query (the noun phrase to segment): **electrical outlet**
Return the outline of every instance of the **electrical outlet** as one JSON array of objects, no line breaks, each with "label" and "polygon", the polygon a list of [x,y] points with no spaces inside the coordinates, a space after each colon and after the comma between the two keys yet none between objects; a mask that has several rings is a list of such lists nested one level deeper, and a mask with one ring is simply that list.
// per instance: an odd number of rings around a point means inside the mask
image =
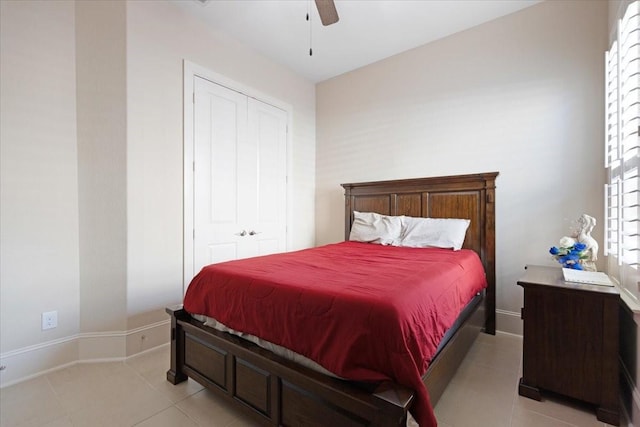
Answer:
[{"label": "electrical outlet", "polygon": [[57,311],[52,311],[48,312],[43,312],[42,315],[42,330],[46,330],[56,328],[57,326]]}]

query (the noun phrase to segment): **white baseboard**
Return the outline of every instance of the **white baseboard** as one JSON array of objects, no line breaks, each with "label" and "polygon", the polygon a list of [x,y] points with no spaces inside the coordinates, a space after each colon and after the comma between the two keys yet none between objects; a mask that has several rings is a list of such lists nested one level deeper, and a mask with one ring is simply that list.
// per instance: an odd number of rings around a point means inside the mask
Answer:
[{"label": "white baseboard", "polygon": [[518,312],[514,312],[498,309],[496,309],[496,328],[497,330],[511,334],[523,336],[523,323],[521,319],[521,314]]},{"label": "white baseboard", "polygon": [[126,338],[126,356],[128,357],[165,344],[170,342],[170,338],[171,328],[170,319],[128,331]]},{"label": "white baseboard", "polygon": [[[82,333],[72,336],[35,345],[4,353],[0,355],[0,365],[5,367],[0,373],[0,388],[6,387],[60,369],[79,363],[114,361],[120,361],[132,356],[163,345],[169,342],[170,334],[170,320],[166,320],[127,331],[119,331],[92,333]],[[497,327],[499,331],[522,336],[522,323],[519,313],[496,309]],[[634,413],[639,406],[640,395],[635,389],[634,398]]]},{"label": "white baseboard", "polygon": [[7,352],[0,355],[0,366],[4,367],[0,372],[0,388],[2,388],[49,373],[79,363],[114,361],[120,361],[137,354],[167,344],[170,339],[170,320],[165,320],[128,331],[120,331],[89,333],[83,333]]},{"label": "white baseboard", "polygon": [[35,345],[4,353],[0,357],[0,365],[5,368],[0,372],[0,387],[5,387],[20,382],[75,364],[78,358],[78,341],[76,336],[72,336]]}]

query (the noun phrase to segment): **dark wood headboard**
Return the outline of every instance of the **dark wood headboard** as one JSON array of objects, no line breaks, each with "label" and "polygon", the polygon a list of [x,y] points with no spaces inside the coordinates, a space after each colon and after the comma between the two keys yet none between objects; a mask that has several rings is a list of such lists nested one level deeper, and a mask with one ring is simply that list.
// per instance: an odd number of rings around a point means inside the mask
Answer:
[{"label": "dark wood headboard", "polygon": [[495,333],[495,182],[498,172],[474,174],[371,182],[341,184],[345,191],[345,239],[348,240],[353,219],[353,211],[374,212],[386,215],[404,215],[416,217],[449,218],[462,218],[471,220],[465,239],[464,248],[472,249],[478,253],[483,263],[489,284],[486,297],[487,319],[485,330],[489,333]]}]

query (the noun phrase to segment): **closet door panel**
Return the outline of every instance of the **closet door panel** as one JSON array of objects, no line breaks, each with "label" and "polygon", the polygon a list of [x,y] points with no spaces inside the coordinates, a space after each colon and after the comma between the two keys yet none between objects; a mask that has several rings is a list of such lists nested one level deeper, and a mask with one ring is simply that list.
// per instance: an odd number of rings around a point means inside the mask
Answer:
[{"label": "closet door panel", "polygon": [[251,237],[258,242],[256,256],[285,251],[286,247],[286,169],[287,113],[280,109],[259,101],[249,98],[248,108],[249,141],[253,141],[256,148],[258,163],[257,168],[255,224],[255,234]]},{"label": "closet door panel", "polygon": [[242,230],[241,217],[241,195],[238,191],[238,186],[243,185],[243,172],[237,167],[241,165],[239,158],[247,153],[242,152],[243,141],[246,146],[247,130],[246,116],[247,102],[246,96],[203,79],[196,78],[194,104],[194,259],[196,274],[203,266],[213,263],[236,259],[243,250],[239,247],[242,236],[237,235]]}]

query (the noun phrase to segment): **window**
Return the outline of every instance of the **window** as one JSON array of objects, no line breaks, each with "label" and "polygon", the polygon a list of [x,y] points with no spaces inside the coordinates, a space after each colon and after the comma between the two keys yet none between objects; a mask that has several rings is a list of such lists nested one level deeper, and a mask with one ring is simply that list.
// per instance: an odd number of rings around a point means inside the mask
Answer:
[{"label": "window", "polygon": [[639,140],[640,118],[640,29],[639,0],[629,5],[623,17],[618,23],[617,36],[606,56],[606,119],[605,164],[608,174],[608,178],[605,190],[605,253],[608,257],[608,272],[626,289],[637,298],[640,284],[639,266],[640,260],[640,209],[639,190],[640,148]]}]

